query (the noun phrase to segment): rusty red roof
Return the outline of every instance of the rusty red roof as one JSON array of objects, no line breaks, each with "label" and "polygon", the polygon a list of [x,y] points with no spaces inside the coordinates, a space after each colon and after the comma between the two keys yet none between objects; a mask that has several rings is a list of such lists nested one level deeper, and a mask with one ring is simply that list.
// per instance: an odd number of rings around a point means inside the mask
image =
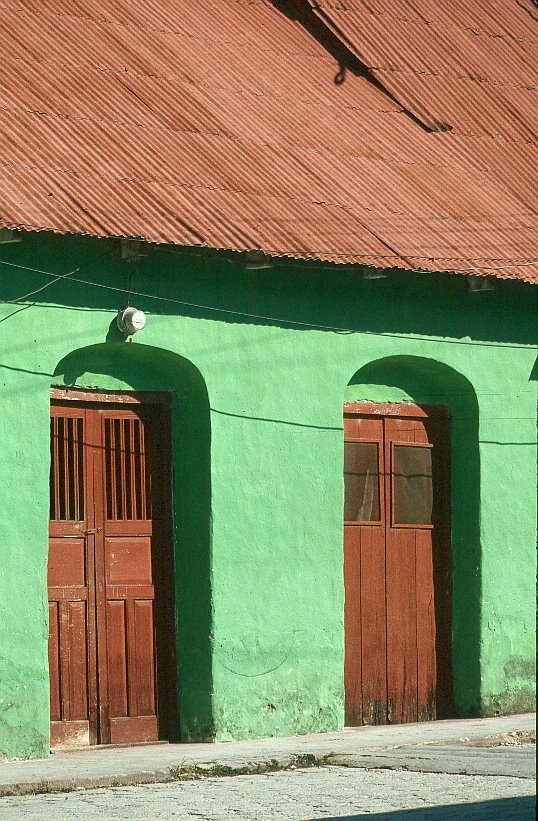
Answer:
[{"label": "rusty red roof", "polygon": [[409,269],[464,271],[537,282],[536,147],[538,131],[534,58],[538,52],[538,12],[531,0],[333,0],[144,0],[0,0],[0,107],[2,119],[0,150],[0,223],[8,227],[94,235],[139,237],[152,242],[238,250],[260,250],[271,255]]}]

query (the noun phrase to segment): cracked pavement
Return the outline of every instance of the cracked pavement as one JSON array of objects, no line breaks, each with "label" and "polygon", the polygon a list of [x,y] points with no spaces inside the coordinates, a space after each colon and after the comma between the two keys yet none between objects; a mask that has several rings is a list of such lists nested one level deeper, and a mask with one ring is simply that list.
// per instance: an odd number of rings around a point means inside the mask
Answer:
[{"label": "cracked pavement", "polygon": [[443,821],[494,821],[530,821],[534,816],[534,782],[528,778],[468,776],[386,770],[369,770],[328,766],[323,768],[282,772],[265,775],[229,777],[187,782],[85,790],[67,794],[24,796],[0,799],[0,815],[4,821],[140,821],[243,821],[310,821],[321,819],[348,821],[365,817],[395,819],[437,818]]}]

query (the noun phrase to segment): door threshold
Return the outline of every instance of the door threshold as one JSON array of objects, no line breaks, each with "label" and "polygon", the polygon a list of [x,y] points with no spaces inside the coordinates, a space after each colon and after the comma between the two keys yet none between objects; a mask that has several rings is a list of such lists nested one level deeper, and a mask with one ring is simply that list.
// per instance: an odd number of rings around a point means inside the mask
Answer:
[{"label": "door threshold", "polygon": [[155,741],[146,741],[110,744],[99,744],[79,746],[56,746],[51,749],[51,754],[71,752],[91,752],[130,748],[135,747],[166,746],[171,743],[166,740],[157,740]]}]

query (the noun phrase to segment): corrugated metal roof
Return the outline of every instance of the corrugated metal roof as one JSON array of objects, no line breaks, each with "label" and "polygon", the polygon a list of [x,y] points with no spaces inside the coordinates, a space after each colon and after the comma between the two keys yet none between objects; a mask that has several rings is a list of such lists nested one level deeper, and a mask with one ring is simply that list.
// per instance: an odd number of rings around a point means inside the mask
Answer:
[{"label": "corrugated metal roof", "polygon": [[537,119],[535,73],[532,63],[538,41],[530,16],[538,17],[531,0],[451,0],[449,9],[444,0],[309,0],[254,0],[148,0],[0,0],[0,110],[3,116],[0,149],[0,222],[10,227],[105,236],[134,236],[152,241],[238,250],[260,249],[268,254],[406,269],[449,270],[480,269],[475,272],[538,282],[538,268],[527,264],[538,256],[535,183]]}]

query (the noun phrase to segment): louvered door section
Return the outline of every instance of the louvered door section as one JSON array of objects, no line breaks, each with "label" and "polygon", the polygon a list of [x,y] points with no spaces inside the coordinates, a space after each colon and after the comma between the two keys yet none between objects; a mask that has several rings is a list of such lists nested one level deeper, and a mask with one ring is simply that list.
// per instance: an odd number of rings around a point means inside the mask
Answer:
[{"label": "louvered door section", "polygon": [[76,413],[70,408],[54,407],[51,416],[50,512],[48,578],[49,602],[49,644],[51,739],[53,745],[79,745],[95,742],[95,707],[96,693],[95,670],[95,614],[92,604],[94,596],[93,535],[89,534],[89,513],[86,496],[91,493],[92,477],[84,442],[86,431],[86,412],[82,409]]},{"label": "louvered door section", "polygon": [[103,522],[103,589],[98,591],[104,598],[107,652],[100,657],[100,678],[108,678],[109,740],[113,743],[154,740],[158,738],[156,690],[155,614],[154,610],[155,592],[153,562],[152,476],[154,464],[149,459],[155,456],[146,445],[147,429],[139,415],[128,410],[102,410],[104,487]]}]

